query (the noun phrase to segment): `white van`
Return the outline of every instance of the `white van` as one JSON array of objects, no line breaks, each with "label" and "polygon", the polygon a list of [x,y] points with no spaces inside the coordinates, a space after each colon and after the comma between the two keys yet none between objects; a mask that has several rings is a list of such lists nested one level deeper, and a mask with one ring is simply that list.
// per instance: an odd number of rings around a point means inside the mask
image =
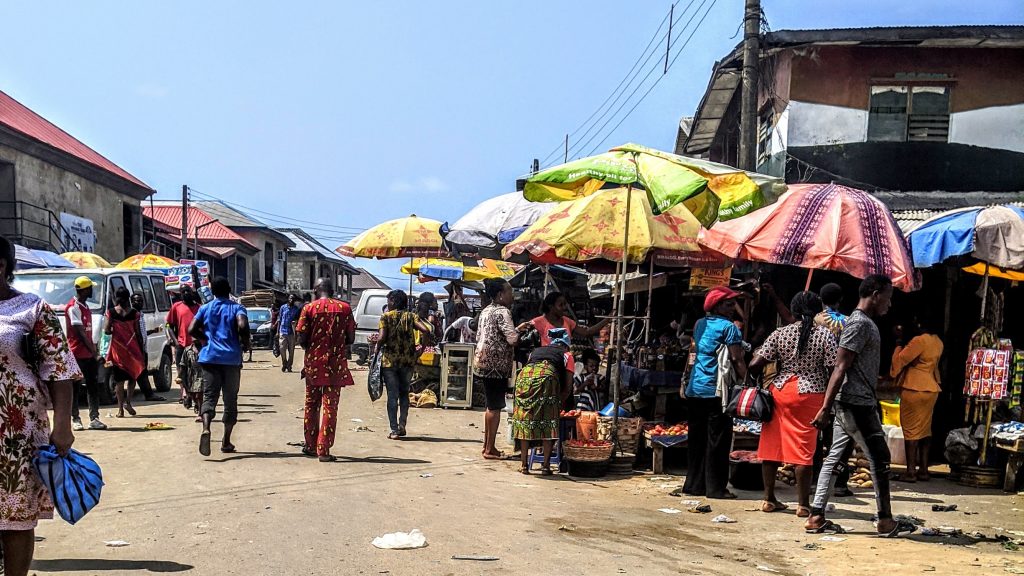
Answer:
[{"label": "white van", "polygon": [[[384,289],[369,289],[362,292],[353,312],[356,323],[356,329],[355,340],[352,347],[352,353],[356,355],[358,364],[364,365],[368,362],[370,349],[368,341],[369,336],[378,332],[379,328],[380,317],[387,304],[387,296],[390,290]],[[438,303],[439,311],[443,312],[445,303],[450,296],[446,293],[434,293]],[[418,298],[423,292],[414,292],[414,297]]]},{"label": "white van", "polygon": [[[171,303],[164,285],[163,273],[148,270],[138,271],[112,268],[94,269],[53,269],[16,270],[13,287],[19,291],[38,295],[56,311],[66,334],[68,330],[64,313],[65,306],[75,295],[74,280],[80,276],[87,276],[96,284],[92,297],[88,302],[93,316],[92,329],[94,342],[98,344],[104,327],[103,317],[105,308],[104,303],[110,303],[116,290],[124,286],[132,293],[142,293],[145,302],[143,313],[145,317],[147,329],[150,333],[147,337],[148,369],[153,376],[154,386],[160,392],[168,391],[173,380],[172,371],[173,362],[171,350],[163,328]],[[101,386],[101,402],[112,403],[112,390],[109,384],[107,371],[101,366],[98,378],[101,383],[106,382],[108,386]]]}]

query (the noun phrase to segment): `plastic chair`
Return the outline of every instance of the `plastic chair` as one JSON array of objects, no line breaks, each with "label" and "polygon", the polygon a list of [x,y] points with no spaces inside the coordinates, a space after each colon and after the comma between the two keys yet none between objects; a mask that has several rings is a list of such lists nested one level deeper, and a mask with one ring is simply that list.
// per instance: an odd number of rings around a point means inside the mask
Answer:
[{"label": "plastic chair", "polygon": [[[559,438],[555,443],[553,447],[550,461],[550,465],[557,469],[561,467],[561,446],[563,442],[571,438],[572,434],[575,429],[575,421],[569,420],[561,420],[559,424]],[[528,459],[528,466],[531,471],[535,463],[543,465],[543,446],[535,446],[530,449],[530,453]]]}]

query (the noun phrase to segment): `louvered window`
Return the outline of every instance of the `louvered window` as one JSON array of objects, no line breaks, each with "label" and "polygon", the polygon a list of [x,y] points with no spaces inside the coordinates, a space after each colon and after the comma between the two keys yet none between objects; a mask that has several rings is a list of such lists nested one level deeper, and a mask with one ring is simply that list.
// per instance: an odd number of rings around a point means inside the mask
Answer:
[{"label": "louvered window", "polygon": [[949,129],[949,87],[945,86],[871,86],[868,131],[868,141],[918,141],[947,142]]}]

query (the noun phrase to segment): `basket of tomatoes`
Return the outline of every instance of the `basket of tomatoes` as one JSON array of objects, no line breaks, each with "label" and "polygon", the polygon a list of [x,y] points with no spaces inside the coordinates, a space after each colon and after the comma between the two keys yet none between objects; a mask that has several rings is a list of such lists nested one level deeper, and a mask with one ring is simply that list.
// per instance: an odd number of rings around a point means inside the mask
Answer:
[{"label": "basket of tomatoes", "polygon": [[654,443],[664,446],[674,446],[687,441],[688,437],[688,423],[681,423],[670,426],[660,423],[656,424],[650,424],[644,427],[644,436]]},{"label": "basket of tomatoes", "polygon": [[562,449],[562,453],[567,460],[581,462],[602,462],[610,459],[614,450],[614,446],[612,442],[601,440],[584,440],[574,439],[563,442]]}]

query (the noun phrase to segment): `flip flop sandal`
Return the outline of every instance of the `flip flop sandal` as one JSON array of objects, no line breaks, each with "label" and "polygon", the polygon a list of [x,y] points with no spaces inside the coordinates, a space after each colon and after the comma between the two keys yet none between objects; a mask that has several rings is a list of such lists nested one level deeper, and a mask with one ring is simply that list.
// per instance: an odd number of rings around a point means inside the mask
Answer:
[{"label": "flip flop sandal", "polygon": [[795,515],[799,518],[809,518],[811,514],[810,509],[802,506],[798,506],[796,510]]},{"label": "flip flop sandal", "polygon": [[544,476],[551,476],[554,474],[551,468],[549,467],[547,468],[542,468],[541,471],[541,475]]},{"label": "flip flop sandal", "polygon": [[877,537],[886,538],[898,538],[907,536],[915,532],[917,528],[917,526],[910,522],[899,520],[893,529],[887,533],[879,533]]},{"label": "flip flop sandal", "polygon": [[767,501],[762,501],[760,510],[766,513],[770,513],[787,510],[788,506],[782,503],[773,502]]},{"label": "flip flop sandal", "polygon": [[221,449],[219,450],[223,453],[232,453],[236,452],[236,447],[233,445],[228,444],[230,445],[222,445]]},{"label": "flip flop sandal", "polygon": [[200,454],[206,457],[210,456],[211,452],[211,432],[205,431],[201,433],[199,445],[199,450]]},{"label": "flip flop sandal", "polygon": [[337,461],[337,457],[333,455],[328,455],[324,456],[319,456],[318,458],[319,462],[326,463],[331,462],[335,462]]},{"label": "flip flop sandal", "polygon": [[301,453],[306,456],[311,457],[317,457],[317,456],[316,452],[307,448],[304,447],[301,449]]},{"label": "flip flop sandal", "polygon": [[520,467],[519,470],[520,473],[524,475],[529,475],[530,473],[529,468],[527,467]]},{"label": "flip flop sandal", "polygon": [[129,415],[133,416],[133,417],[137,415],[137,413],[134,408],[130,405],[125,405],[125,409],[128,413]]},{"label": "flip flop sandal", "polygon": [[826,520],[820,527],[814,528],[805,528],[805,533],[810,534],[844,534],[847,532],[839,525],[830,520]]}]

